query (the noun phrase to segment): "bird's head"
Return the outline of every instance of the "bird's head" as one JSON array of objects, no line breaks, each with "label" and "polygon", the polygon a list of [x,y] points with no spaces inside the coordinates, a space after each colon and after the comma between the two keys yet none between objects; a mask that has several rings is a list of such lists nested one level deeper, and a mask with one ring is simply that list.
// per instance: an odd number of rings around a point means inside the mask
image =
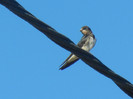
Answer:
[{"label": "bird's head", "polygon": [[83,35],[87,35],[92,34],[92,33],[91,29],[87,26],[83,26],[80,30],[80,33],[81,31]]}]

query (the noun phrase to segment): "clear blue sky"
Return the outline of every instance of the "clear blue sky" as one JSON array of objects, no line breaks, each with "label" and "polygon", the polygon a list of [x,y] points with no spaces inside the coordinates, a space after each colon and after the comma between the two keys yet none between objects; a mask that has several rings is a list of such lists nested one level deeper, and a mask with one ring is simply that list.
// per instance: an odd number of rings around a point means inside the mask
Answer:
[{"label": "clear blue sky", "polygon": [[[56,44],[50,40],[44,35],[29,24],[15,15],[7,9],[0,4],[0,69],[0,99],[130,99],[130,97],[128,96],[115,85],[112,81],[101,74],[97,72],[80,60],[76,63],[70,67],[63,71],[58,70],[60,65],[67,57],[70,53]],[[82,26],[86,25],[90,26],[95,35],[97,39],[96,46],[90,52],[99,59],[106,65],[114,71],[133,83],[133,42],[133,0],[31,0],[17,0],[23,7],[29,11],[38,18],[51,26],[59,32],[70,38],[70,39],[76,43],[79,41],[82,36],[79,30]]]}]

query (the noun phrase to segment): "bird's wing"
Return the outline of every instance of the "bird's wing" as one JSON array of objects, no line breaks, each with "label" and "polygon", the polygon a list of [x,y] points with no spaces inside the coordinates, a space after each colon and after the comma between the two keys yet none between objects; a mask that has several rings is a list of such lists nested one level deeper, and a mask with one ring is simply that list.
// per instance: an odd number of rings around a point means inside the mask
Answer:
[{"label": "bird's wing", "polygon": [[75,55],[71,53],[69,57],[60,65],[60,67],[61,65],[60,70],[62,70],[68,67],[80,59]]},{"label": "bird's wing", "polygon": [[59,66],[61,66],[66,62],[67,62],[72,55],[72,52],[67,59]]},{"label": "bird's wing", "polygon": [[[60,67],[61,65],[60,70],[62,70],[68,67],[80,59],[75,55],[71,53],[69,57],[60,65]],[[77,45],[81,48],[85,42],[84,37],[85,36],[83,36]]]},{"label": "bird's wing", "polygon": [[85,43],[87,38],[86,39],[84,35],[78,43],[77,46],[79,46],[81,49]]},{"label": "bird's wing", "polygon": [[[96,42],[95,36],[94,39],[92,38],[89,39],[84,36],[83,36],[77,45],[81,48],[87,51],[90,51],[94,46]],[[80,59],[75,55],[71,53],[69,57],[61,64],[61,66],[60,70],[62,70],[68,67]],[[86,43],[88,45],[89,42],[89,46],[87,46],[86,47]]]}]

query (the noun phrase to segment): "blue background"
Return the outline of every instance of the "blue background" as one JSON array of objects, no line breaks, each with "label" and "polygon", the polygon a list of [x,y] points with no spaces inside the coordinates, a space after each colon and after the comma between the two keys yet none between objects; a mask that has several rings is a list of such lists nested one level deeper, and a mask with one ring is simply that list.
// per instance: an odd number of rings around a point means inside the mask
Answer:
[{"label": "blue background", "polygon": [[[67,57],[71,53],[57,45],[36,29],[1,5],[0,6],[0,99],[130,99],[130,97],[128,96],[115,85],[111,80],[100,74],[80,60],[76,63],[70,67],[63,71],[58,70],[60,65]],[[82,26],[86,25],[90,26],[97,39],[96,46],[90,52],[99,59],[106,65],[114,71],[131,82],[133,83],[133,44],[133,0],[38,0],[17,0],[23,7],[29,11],[38,18],[51,26],[59,32],[66,36],[76,43],[79,41],[82,36],[79,30]]]}]

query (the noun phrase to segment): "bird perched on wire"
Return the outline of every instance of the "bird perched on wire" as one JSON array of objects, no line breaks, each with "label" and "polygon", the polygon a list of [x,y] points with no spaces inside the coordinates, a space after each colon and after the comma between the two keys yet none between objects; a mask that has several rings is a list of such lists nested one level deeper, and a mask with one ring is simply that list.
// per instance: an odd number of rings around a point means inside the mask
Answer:
[{"label": "bird perched on wire", "polygon": [[[96,42],[95,36],[94,35],[91,30],[88,26],[83,26],[80,30],[81,33],[82,31],[83,36],[77,45],[78,46],[82,49],[88,52],[93,48]],[[68,67],[80,59],[75,55],[72,53],[71,53],[69,57],[61,64],[60,70],[62,70]]]}]

